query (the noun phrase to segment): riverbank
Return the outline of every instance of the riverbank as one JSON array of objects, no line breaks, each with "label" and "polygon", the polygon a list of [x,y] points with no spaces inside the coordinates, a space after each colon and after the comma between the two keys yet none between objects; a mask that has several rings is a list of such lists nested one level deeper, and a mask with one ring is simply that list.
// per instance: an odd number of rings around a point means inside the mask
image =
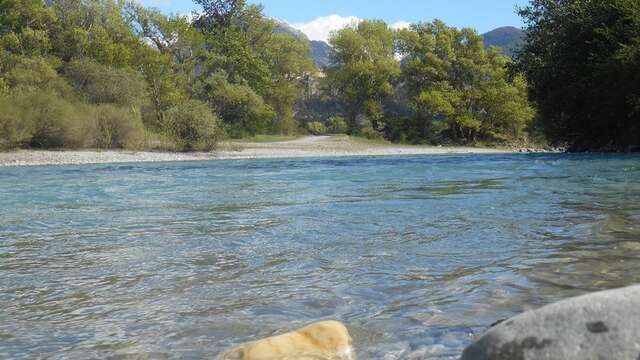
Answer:
[{"label": "riverbank", "polygon": [[514,152],[515,150],[490,148],[413,146],[374,142],[342,136],[310,136],[288,141],[272,142],[252,142],[234,141],[221,144],[220,149],[213,152],[180,153],[170,152],[77,150],[71,151],[24,150],[0,153],[0,166],[74,165],[80,164],[156,162],[217,160],[234,159],[263,159],[286,158],[323,157],[365,156],[422,155],[462,154],[489,154]]}]

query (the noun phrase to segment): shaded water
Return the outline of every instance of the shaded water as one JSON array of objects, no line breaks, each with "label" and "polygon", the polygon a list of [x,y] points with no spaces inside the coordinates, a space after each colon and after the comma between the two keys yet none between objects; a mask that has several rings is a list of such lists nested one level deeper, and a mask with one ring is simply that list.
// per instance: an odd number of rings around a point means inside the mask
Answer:
[{"label": "shaded water", "polygon": [[640,157],[581,155],[487,155],[461,156],[216,162],[21,168],[0,168],[0,358],[32,358],[69,359],[108,358],[195,359],[212,358],[225,347],[323,319],[339,319],[351,327],[360,359],[419,359],[455,357],[493,322],[526,309],[585,292],[640,283]]}]

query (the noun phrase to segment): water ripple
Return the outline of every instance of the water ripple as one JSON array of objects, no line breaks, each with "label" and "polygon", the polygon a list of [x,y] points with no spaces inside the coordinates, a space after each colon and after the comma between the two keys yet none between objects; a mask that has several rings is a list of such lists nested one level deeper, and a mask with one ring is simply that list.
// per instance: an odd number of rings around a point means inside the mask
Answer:
[{"label": "water ripple", "polygon": [[494,321],[579,293],[640,283],[640,158],[629,156],[579,155],[491,155],[471,156],[412,157],[107,165],[0,169],[0,358],[89,359],[209,359],[226,347],[321,319],[339,319],[348,324],[361,358],[407,359],[454,358]]}]

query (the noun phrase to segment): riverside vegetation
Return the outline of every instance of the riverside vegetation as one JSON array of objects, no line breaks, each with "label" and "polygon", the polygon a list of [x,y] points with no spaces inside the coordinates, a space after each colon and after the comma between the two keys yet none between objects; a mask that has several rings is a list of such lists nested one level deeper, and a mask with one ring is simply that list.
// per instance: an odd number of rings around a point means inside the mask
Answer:
[{"label": "riverside vegetation", "polygon": [[212,150],[223,137],[240,138],[266,134],[277,135],[343,133],[412,144],[493,144],[562,143],[584,148],[624,149],[639,143],[640,90],[637,70],[640,56],[640,6],[634,0],[562,1],[535,0],[520,12],[528,22],[524,45],[512,61],[497,48],[485,48],[481,37],[472,29],[455,29],[440,21],[414,24],[409,29],[395,30],[382,21],[367,20],[334,33],[331,38],[331,64],[321,69],[311,59],[309,42],[283,29],[282,25],[264,15],[262,7],[248,4],[243,0],[196,0],[202,11],[189,16],[165,14],[131,1],[101,0],[0,0],[0,148],[51,148],[160,149],[180,151]]}]

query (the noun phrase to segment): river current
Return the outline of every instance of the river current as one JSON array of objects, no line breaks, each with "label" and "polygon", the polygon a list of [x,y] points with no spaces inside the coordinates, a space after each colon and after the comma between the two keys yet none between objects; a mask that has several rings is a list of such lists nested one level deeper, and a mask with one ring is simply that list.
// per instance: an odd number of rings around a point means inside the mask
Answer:
[{"label": "river current", "polygon": [[288,330],[322,319],[337,319],[348,325],[360,359],[409,359],[454,358],[492,323],[526,310],[578,294],[640,283],[640,157],[620,155],[492,155],[190,162],[172,163],[0,168],[0,359],[210,359],[229,346]]}]

